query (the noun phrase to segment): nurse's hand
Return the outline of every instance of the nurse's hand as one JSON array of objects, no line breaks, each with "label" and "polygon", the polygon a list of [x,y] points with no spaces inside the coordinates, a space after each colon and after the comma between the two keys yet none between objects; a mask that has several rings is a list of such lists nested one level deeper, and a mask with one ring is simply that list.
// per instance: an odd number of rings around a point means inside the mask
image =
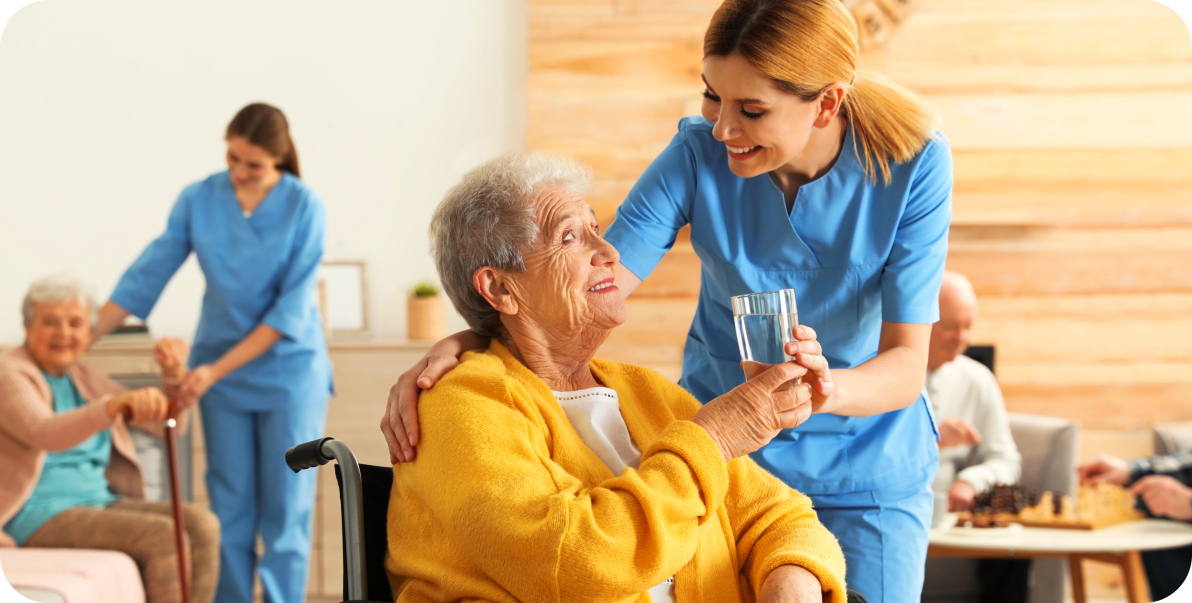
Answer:
[{"label": "nurse's hand", "polygon": [[725,460],[729,461],[759,449],[777,435],[782,429],[793,428],[807,420],[811,413],[811,390],[807,383],[783,389],[785,384],[806,374],[807,369],[792,362],[787,362],[772,367],[703,406],[690,420],[706,430],[720,450]]},{"label": "nurse's hand", "polygon": [[178,389],[179,393],[178,401],[181,408],[186,408],[194,404],[208,391],[218,378],[211,366],[207,365],[200,365],[194,369],[187,375]]},{"label": "nurse's hand", "polygon": [[385,412],[381,419],[380,428],[387,442],[392,464],[412,461],[416,458],[415,447],[420,439],[417,405],[421,391],[432,388],[440,379],[459,364],[458,358],[465,352],[483,348],[489,345],[489,339],[468,330],[453,334],[435,343],[426,354],[412,367],[401,375],[390,391]]},{"label": "nurse's hand", "polygon": [[400,376],[397,382],[391,388],[387,402],[386,411],[381,421],[380,428],[387,441],[391,458],[391,464],[414,461],[415,457],[415,449],[420,437],[417,412],[417,404],[421,390],[430,389],[440,379],[458,365],[458,357],[449,353],[439,353],[433,348],[412,367]]},{"label": "nurse's hand", "polygon": [[160,368],[163,382],[167,387],[179,385],[186,375],[186,362],[189,352],[187,344],[180,339],[172,338],[163,338],[156,343],[154,349],[155,360]]},{"label": "nurse's hand", "polygon": [[793,328],[793,335],[795,340],[786,344],[785,349],[786,354],[792,357],[795,363],[806,368],[808,373],[803,377],[803,383],[811,385],[811,401],[813,413],[823,412],[825,407],[830,401],[835,390],[827,360],[822,354],[822,349],[817,339],[816,332],[811,327],[800,325]]}]

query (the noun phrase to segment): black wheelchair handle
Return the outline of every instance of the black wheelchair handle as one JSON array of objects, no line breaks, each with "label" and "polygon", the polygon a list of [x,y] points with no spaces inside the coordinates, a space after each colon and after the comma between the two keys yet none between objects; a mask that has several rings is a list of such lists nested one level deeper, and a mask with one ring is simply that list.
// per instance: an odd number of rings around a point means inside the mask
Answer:
[{"label": "black wheelchair handle", "polygon": [[302,470],[324,465],[335,459],[323,452],[324,443],[335,439],[331,437],[326,437],[304,443],[291,447],[285,454],[285,460],[288,466],[296,473]]}]

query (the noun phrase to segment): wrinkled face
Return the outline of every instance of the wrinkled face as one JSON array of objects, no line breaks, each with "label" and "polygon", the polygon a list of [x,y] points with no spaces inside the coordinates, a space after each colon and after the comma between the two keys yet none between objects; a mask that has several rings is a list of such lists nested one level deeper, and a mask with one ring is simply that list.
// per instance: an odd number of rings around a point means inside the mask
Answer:
[{"label": "wrinkled face", "polygon": [[277,166],[280,160],[261,147],[253,144],[241,137],[234,136],[227,139],[228,147],[226,157],[230,178],[236,189],[253,189],[265,186],[270,186],[281,176]]},{"label": "wrinkled face", "polygon": [[76,363],[89,346],[91,341],[90,310],[86,303],[75,301],[58,303],[40,303],[35,306],[35,313],[32,323],[26,326],[26,341],[27,349],[42,368],[54,376],[61,376]]},{"label": "wrinkled face", "polygon": [[534,201],[539,236],[533,248],[524,253],[525,273],[508,275],[505,285],[517,302],[519,318],[560,338],[577,337],[584,333],[602,334],[624,322],[626,310],[618,288],[614,284],[614,267],[619,261],[619,253],[602,238],[593,209],[578,195],[565,189],[544,189],[536,194]]},{"label": "wrinkled face", "polygon": [[715,138],[727,146],[730,170],[736,175],[747,178],[770,172],[793,161],[803,153],[813,131],[820,104],[815,101],[808,102],[777,88],[772,80],[762,74],[738,53],[727,57],[709,56],[704,61],[703,79],[706,85],[702,107],[702,116],[715,124],[713,132]]},{"label": "wrinkled face", "polygon": [[937,366],[952,361],[966,350],[970,343],[972,327],[976,318],[976,303],[968,300],[950,299],[945,297],[940,300],[940,320],[932,326],[929,348],[929,365]]}]

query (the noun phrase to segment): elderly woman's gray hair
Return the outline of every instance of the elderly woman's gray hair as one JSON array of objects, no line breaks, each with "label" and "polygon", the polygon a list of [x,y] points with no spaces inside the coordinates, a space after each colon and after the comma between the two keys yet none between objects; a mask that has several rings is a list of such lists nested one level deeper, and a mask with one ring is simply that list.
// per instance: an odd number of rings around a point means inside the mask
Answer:
[{"label": "elderly woman's gray hair", "polygon": [[23,324],[27,326],[33,323],[37,304],[42,303],[53,304],[77,301],[87,305],[92,325],[96,321],[98,309],[94,295],[90,287],[78,280],[66,274],[57,274],[38,279],[31,284],[24,298],[22,305]]},{"label": "elderly woman's gray hair", "polygon": [[475,271],[486,266],[508,272],[524,272],[523,250],[535,244],[538,232],[533,204],[534,195],[544,190],[565,189],[581,195],[591,183],[591,172],[587,167],[564,155],[537,152],[504,154],[477,167],[465,174],[460,183],[450,189],[435,211],[430,228],[431,250],[443,287],[457,311],[467,322],[470,328],[483,336],[494,337],[500,335],[500,314],[474,289],[473,278]]}]

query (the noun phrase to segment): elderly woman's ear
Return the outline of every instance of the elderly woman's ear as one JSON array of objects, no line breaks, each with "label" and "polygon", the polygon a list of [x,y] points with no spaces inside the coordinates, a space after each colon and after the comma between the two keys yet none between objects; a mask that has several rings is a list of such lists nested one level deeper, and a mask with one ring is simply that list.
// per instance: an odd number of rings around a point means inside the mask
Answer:
[{"label": "elderly woman's ear", "polygon": [[518,312],[518,303],[507,286],[508,282],[507,278],[493,267],[482,267],[473,273],[473,284],[481,296],[496,310],[502,314],[515,316]]}]

